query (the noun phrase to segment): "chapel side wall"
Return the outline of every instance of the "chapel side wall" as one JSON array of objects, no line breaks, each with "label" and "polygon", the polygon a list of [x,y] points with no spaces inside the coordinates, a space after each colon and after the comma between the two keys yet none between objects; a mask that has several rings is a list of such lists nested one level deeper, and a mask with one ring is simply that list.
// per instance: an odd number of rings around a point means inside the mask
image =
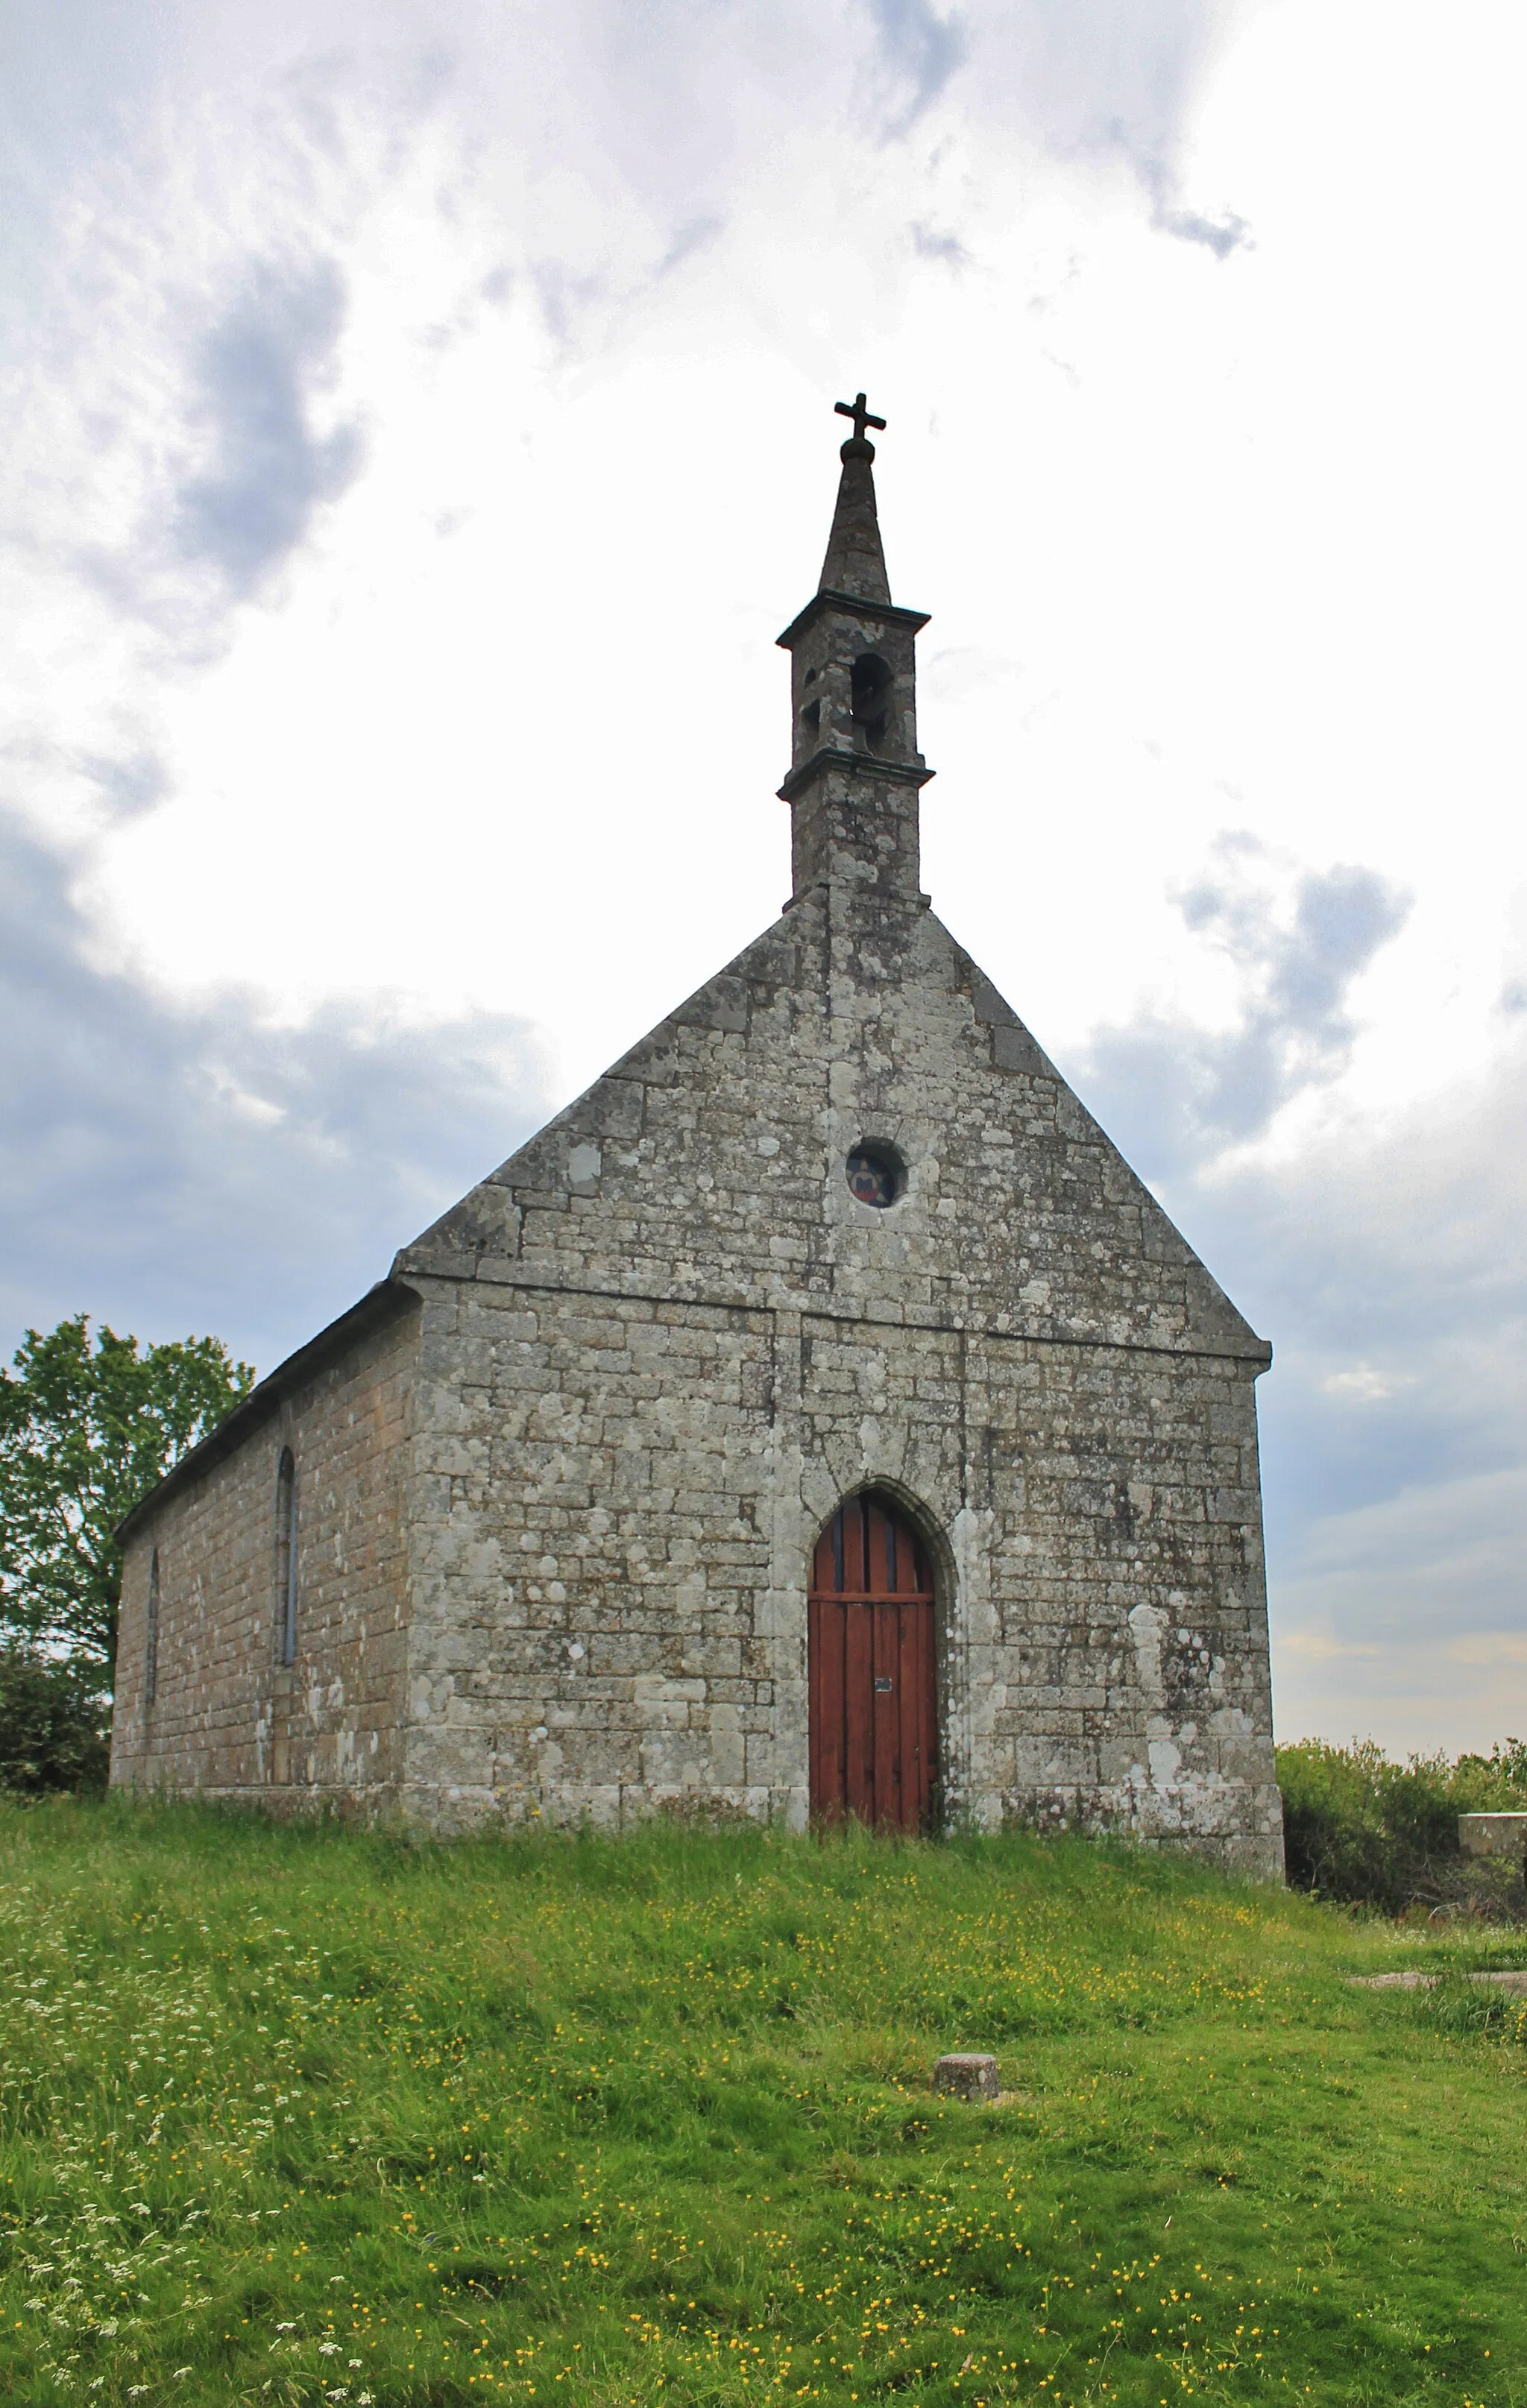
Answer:
[{"label": "chapel side wall", "polygon": [[[330,1800],[378,1812],[396,1799],[405,1702],[408,1574],[404,1488],[418,1311],[407,1310],[355,1341],[279,1404],[231,1455],[166,1500],[131,1537],[124,1567],[111,1769],[112,1785],[235,1797],[281,1809]],[[280,1666],[275,1533],[278,1467],[286,1445],[295,1457],[298,1507],[297,1657],[293,1667]],[[159,1555],[160,1609],[155,1698],[147,1701],[148,1590],[153,1551]]]},{"label": "chapel side wall", "polygon": [[411,1640],[410,1812],[446,1829],[491,1817],[616,1823],[667,1804],[804,1820],[807,1803],[806,1574],[815,1536],[843,1494],[874,1482],[924,1516],[942,1563],[941,1701],[948,1810],[990,1826],[1013,1820],[1127,1830],[1148,1842],[1184,1842],[1241,1869],[1275,1877],[1281,1869],[1280,1816],[1273,1784],[1251,1367],[1232,1360],[1051,1343],[818,1314],[587,1296],[486,1279],[428,1282],[417,1417],[416,1604]]}]

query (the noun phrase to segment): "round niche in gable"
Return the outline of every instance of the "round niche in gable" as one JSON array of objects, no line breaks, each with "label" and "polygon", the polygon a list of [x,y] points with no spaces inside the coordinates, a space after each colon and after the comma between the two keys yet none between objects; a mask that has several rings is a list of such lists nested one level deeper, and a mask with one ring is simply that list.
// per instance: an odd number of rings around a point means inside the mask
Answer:
[{"label": "round niche in gable", "polygon": [[857,1202],[875,1210],[886,1210],[895,1205],[904,1191],[906,1181],[906,1166],[897,1150],[883,1141],[866,1140],[849,1153],[845,1167],[848,1188]]}]

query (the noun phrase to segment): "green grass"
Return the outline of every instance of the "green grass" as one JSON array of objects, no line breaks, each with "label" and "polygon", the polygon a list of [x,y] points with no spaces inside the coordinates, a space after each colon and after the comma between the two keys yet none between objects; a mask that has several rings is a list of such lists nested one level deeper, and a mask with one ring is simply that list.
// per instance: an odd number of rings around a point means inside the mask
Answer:
[{"label": "green grass", "polygon": [[[1507,2404],[1527,2400],[1527,2194],[1523,2015],[1452,1978],[1432,1995],[1352,1990],[1349,1971],[1515,1960],[1506,1944],[1357,1925],[1300,1897],[1233,1886],[1169,1859],[1016,1836],[928,1846],[654,1828],[618,1841],[535,1839],[434,1849],[333,1828],[280,1828],[201,1812],[60,1801],[0,1809],[0,2392],[29,2401],[453,2403],[1084,2402],[1319,2401]],[[1006,2099],[991,2109],[936,2102],[928,2077],[938,2052],[986,2045],[999,2054]]]}]

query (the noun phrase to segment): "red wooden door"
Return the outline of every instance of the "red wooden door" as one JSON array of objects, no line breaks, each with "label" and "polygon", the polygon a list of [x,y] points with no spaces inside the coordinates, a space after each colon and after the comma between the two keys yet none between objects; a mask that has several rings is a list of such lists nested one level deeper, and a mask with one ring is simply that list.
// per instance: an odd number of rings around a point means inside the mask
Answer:
[{"label": "red wooden door", "polygon": [[938,1775],[933,1585],[926,1554],[910,1524],[889,1501],[871,1492],[846,1500],[823,1533],[814,1554],[808,1601],[811,1810],[814,1815],[834,1820],[852,1814],[871,1825],[916,1831],[930,1821]]}]

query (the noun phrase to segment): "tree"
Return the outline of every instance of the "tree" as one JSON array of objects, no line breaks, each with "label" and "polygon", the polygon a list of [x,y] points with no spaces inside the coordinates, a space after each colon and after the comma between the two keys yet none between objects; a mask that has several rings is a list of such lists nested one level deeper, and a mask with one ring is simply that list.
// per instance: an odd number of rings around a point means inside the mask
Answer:
[{"label": "tree", "polygon": [[50,1659],[24,1643],[0,1639],[0,1792],[37,1794],[51,1790],[98,1790],[106,1787],[108,1774],[110,1702],[100,1679],[84,1663]]},{"label": "tree", "polygon": [[122,1567],[114,1527],[180,1456],[217,1425],[254,1383],[252,1367],[233,1361],[223,1340],[209,1337],[145,1346],[103,1326],[92,1343],[89,1318],[81,1312],[45,1336],[29,1329],[8,1372],[0,1369],[0,1636],[47,1657],[65,1657],[108,1685],[114,1671]]}]

